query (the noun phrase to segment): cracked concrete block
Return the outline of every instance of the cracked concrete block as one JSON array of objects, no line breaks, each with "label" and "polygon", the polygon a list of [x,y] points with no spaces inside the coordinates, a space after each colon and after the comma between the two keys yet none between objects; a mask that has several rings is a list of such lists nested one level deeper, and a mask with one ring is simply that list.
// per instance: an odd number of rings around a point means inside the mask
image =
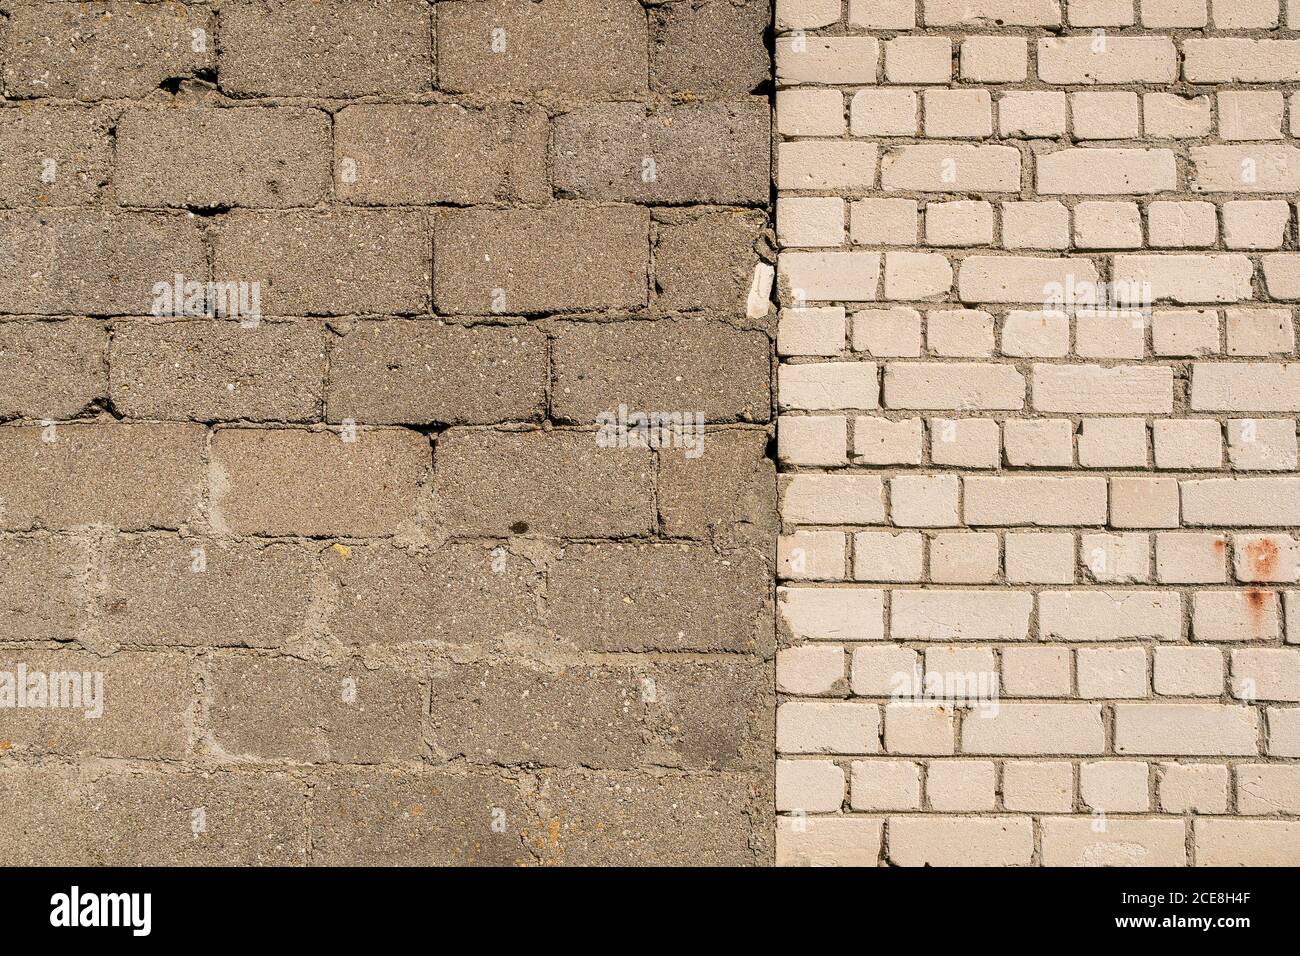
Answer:
[{"label": "cracked concrete block", "polygon": [[461,327],[426,321],[357,322],[333,340],[330,351],[330,379],[327,394],[327,416],[330,421],[352,420],[378,424],[486,424],[538,420],[546,405],[548,378],[547,337],[535,327]]},{"label": "cracked concrete block", "polygon": [[96,203],[111,175],[113,114],[109,110],[63,107],[39,107],[31,109],[7,109],[0,112],[0,207],[65,206],[86,205]]},{"label": "cracked concrete block", "polygon": [[183,214],[67,208],[59,209],[17,210],[0,213],[0,260],[10,265],[0,275],[0,312],[24,314],[100,316],[114,314],[147,314],[154,303],[155,285],[181,273],[187,280],[206,281],[210,271],[196,218]]},{"label": "cracked concrete block", "polygon": [[602,415],[617,415],[620,405],[644,413],[682,414],[685,428],[699,422],[768,421],[770,414],[770,342],[762,332],[741,330],[721,321],[689,319],[646,322],[591,322],[559,323],[554,326],[552,357],[553,382],[552,407],[555,418],[578,423],[600,423]]},{"label": "cracked concrete block", "polygon": [[315,550],[296,544],[266,544],[251,541],[235,542],[161,534],[145,534],[107,540],[100,547],[100,556],[92,572],[95,618],[92,627],[101,639],[124,645],[273,648],[289,644],[307,631]]},{"label": "cracked concrete block", "polygon": [[599,447],[595,430],[550,430],[515,432],[456,428],[440,434],[435,447],[434,503],[443,516],[447,530],[454,535],[501,537],[528,534],[562,538],[620,537],[650,534],[656,525],[652,495],[654,483],[653,452],[643,447]]},{"label": "cracked concrete block", "polygon": [[430,253],[428,223],[424,213],[405,210],[363,210],[341,208],[324,211],[263,212],[239,209],[222,218],[213,233],[213,276],[219,281],[259,282],[261,311],[270,315],[347,315],[361,313],[414,314],[427,311],[429,300]]},{"label": "cracked concrete block", "polygon": [[[713,212],[689,218],[660,210],[656,215],[654,260],[655,302],[659,307],[693,311],[702,309],[719,310],[735,315],[748,305],[748,298],[759,259],[755,247],[766,225],[766,216],[760,213],[735,211]],[[764,303],[771,296],[762,296]]]},{"label": "cracked concrete block", "polygon": [[0,322],[0,417],[17,417],[42,420],[59,420],[76,417],[85,409],[106,396],[108,383],[108,330],[103,324],[89,320],[72,320],[54,322],[38,321]]},{"label": "cracked concrete block", "polygon": [[551,772],[541,776],[536,796],[531,801],[535,821],[525,840],[544,864],[586,866],[744,866],[760,864],[771,856],[771,809],[768,785],[762,776],[729,774],[697,777]]},{"label": "cracked concrete block", "polygon": [[764,738],[770,720],[771,668],[748,658],[712,661],[621,663],[535,662],[511,657],[464,664],[434,662],[428,741],[443,760],[464,759],[474,765],[613,768],[657,766],[697,771],[756,770],[772,759]]},{"label": "cracked concrete block", "polygon": [[707,2],[669,3],[650,8],[651,40],[651,87],[655,92],[674,93],[707,91],[740,94],[759,92],[770,76],[770,62],[764,37],[772,19],[771,0],[707,0]]},{"label": "cracked concrete block", "polygon": [[5,86],[11,96],[54,96],[91,100],[121,97],[142,97],[157,89],[165,81],[211,71],[216,63],[215,11],[205,6],[166,5],[125,0],[81,4],[21,3],[13,8],[8,26],[9,43],[3,71]]},{"label": "cracked concrete block", "polygon": [[518,92],[534,97],[551,93],[601,97],[644,92],[647,86],[647,15],[637,0],[548,0],[544,4],[525,0],[449,0],[436,5],[437,75],[439,89],[455,92]]},{"label": "cracked concrete block", "polygon": [[543,573],[526,556],[508,551],[504,546],[472,543],[448,543],[431,553],[413,552],[382,544],[364,546],[333,545],[321,553],[333,589],[324,623],[331,636],[351,646],[393,646],[425,642],[491,646],[525,637],[536,626]]},{"label": "cracked concrete block", "polygon": [[[431,458],[428,440],[418,433],[397,429],[359,429],[334,432],[262,428],[222,428],[213,434],[209,475],[211,500],[209,518],[215,528],[246,534],[323,536],[392,536],[414,522],[423,503],[422,483],[427,479]],[[294,473],[285,475],[284,461],[294,461]]]},{"label": "cracked concrete block", "polygon": [[418,771],[358,768],[324,773],[314,782],[311,799],[312,864],[326,866],[514,866],[535,863],[535,855],[524,843],[532,828],[532,816],[524,801],[521,785],[490,770],[478,772]]},{"label": "cracked concrete block", "polygon": [[178,529],[195,515],[201,495],[204,430],[196,425],[105,422],[0,427],[0,459],[10,464],[0,471],[0,528],[17,530],[105,525],[126,531],[156,528]]},{"label": "cracked concrete block", "polygon": [[217,755],[246,760],[352,764],[395,763],[418,760],[423,752],[421,711],[425,697],[425,680],[417,667],[376,665],[357,658],[325,664],[295,659],[225,654],[212,660],[209,682],[210,734],[206,747]]},{"label": "cracked concrete block", "polygon": [[319,322],[259,322],[255,325],[229,319],[215,321],[185,320],[156,322],[141,320],[116,321],[112,327],[109,392],[116,410],[133,418],[208,422],[233,420],[299,422],[318,420],[323,400],[326,360],[325,329]]},{"label": "cracked concrete block", "polygon": [[633,206],[587,206],[574,203],[555,203],[539,208],[486,209],[476,208],[437,210],[434,215],[434,306],[440,313],[482,315],[625,308],[645,306],[648,296],[648,212]]},{"label": "cracked concrete block", "polygon": [[688,103],[648,109],[634,102],[580,106],[556,120],[551,160],[558,196],[591,200],[678,204],[689,203],[766,204],[769,195],[770,143],[768,104],[760,99],[720,103]]},{"label": "cracked concrete block", "polygon": [[430,89],[432,76],[432,15],[427,4],[416,0],[377,0],[367,3],[354,3],[349,0],[280,0],[274,4],[252,0],[237,0],[223,4],[220,14],[221,45],[218,65],[222,88],[238,96],[352,97],[370,94],[416,93]]},{"label": "cracked concrete block", "polygon": [[75,538],[45,534],[29,537],[7,536],[0,538],[0,629],[11,641],[72,641],[88,619],[88,603],[81,584],[91,564],[87,544]]},{"label": "cracked concrete block", "polygon": [[329,159],[330,115],[320,110],[283,107],[274,109],[254,108],[131,110],[124,113],[116,125],[116,171],[114,183],[119,203],[132,206],[198,208],[238,206],[259,207],[313,206],[328,197],[331,175]]},{"label": "cracked concrete block", "polygon": [[551,198],[546,163],[550,127],[548,115],[538,107],[506,105],[471,110],[455,104],[407,105],[362,104],[349,106],[336,114],[334,122],[334,159],[339,196],[356,205],[477,204],[505,201],[543,202]]},{"label": "cracked concrete block", "polygon": [[772,650],[772,608],[765,589],[770,569],[760,552],[738,551],[721,554],[697,545],[639,545],[612,543],[568,546],[548,569],[546,627],[560,643],[577,648],[624,652],[679,651],[755,653],[769,657]]},{"label": "cracked concrete block", "polygon": [[104,658],[70,648],[56,650],[5,650],[0,656],[0,699],[7,703],[0,711],[0,737],[9,756],[29,759],[98,757],[177,761],[187,756],[196,700],[196,676],[192,661],[172,653],[123,651]]}]

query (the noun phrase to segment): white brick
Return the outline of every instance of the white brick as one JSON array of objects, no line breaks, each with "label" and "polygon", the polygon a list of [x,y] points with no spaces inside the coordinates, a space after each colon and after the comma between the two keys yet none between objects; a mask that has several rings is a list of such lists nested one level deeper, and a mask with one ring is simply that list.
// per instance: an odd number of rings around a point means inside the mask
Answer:
[{"label": "white brick", "polygon": [[1093,468],[1141,468],[1147,466],[1149,459],[1147,426],[1145,420],[1136,418],[1088,418],[1083,420],[1078,441],[1078,459],[1081,466]]},{"label": "white brick", "polygon": [[852,203],[850,215],[850,236],[854,244],[867,245],[914,245],[917,241],[919,222],[918,203],[913,199],[868,199]]},{"label": "white brick", "polygon": [[849,22],[850,26],[873,29],[906,30],[916,26],[916,9],[915,0],[849,0]]},{"label": "white brick", "polygon": [[962,726],[962,752],[973,754],[1035,755],[1082,755],[1099,754],[1103,751],[1105,739],[1100,705],[1088,703],[1012,703],[1002,702],[996,714],[966,711]]},{"label": "white brick", "polygon": [[885,810],[906,810],[919,809],[921,804],[920,766],[914,762],[901,760],[878,759],[866,761],[854,761],[851,766],[851,805],[854,810],[876,811]]},{"label": "white brick", "polygon": [[793,89],[777,91],[776,116],[778,132],[786,136],[811,136],[834,137],[842,135],[847,127],[844,115],[844,103],[842,94],[836,89]]},{"label": "white brick", "polygon": [[1260,477],[1256,478],[1215,478],[1180,481],[1184,523],[1193,526],[1216,525],[1234,527],[1300,525],[1300,479],[1288,477]]},{"label": "white brick", "polygon": [[853,95],[850,108],[850,126],[853,136],[914,136],[918,127],[918,99],[915,91],[891,89],[868,89],[858,91]]},{"label": "white brick", "polygon": [[881,160],[881,182],[885,191],[956,192],[978,191],[991,192],[1019,192],[1021,160],[1019,151],[1009,146],[941,145],[921,144],[887,148]]},{"label": "white brick", "polygon": [[977,310],[936,310],[928,313],[926,319],[926,340],[928,348],[934,355],[943,357],[980,358],[992,356],[994,344],[994,319],[990,314]]},{"label": "white brick", "polygon": [[1075,580],[1075,548],[1073,536],[1067,533],[1008,533],[1004,539],[1007,582],[1014,584],[1072,584]]},{"label": "white brick", "polygon": [[874,301],[877,296],[881,261],[879,254],[862,252],[785,252],[779,257],[778,276],[782,287],[788,289],[792,298],[808,301]]},{"label": "white brick", "polygon": [[1107,501],[1107,487],[1104,479],[1088,477],[1018,477],[965,477],[965,517],[968,524],[1013,526],[1020,525],[1051,526],[1103,523],[1106,519]]},{"label": "white brick", "polygon": [[1056,698],[1073,696],[1071,649],[1064,647],[1031,646],[1027,647],[1007,647],[1002,650],[1002,689],[1004,694],[1011,697]]},{"label": "white brick", "polygon": [[1051,300],[1056,290],[1098,281],[1098,275],[1092,262],[1085,259],[1058,259],[1003,256],[994,257],[971,256],[963,260],[958,275],[959,297],[966,302],[1015,303],[1044,304]]},{"label": "white brick", "polygon": [[836,646],[806,645],[781,649],[777,655],[777,687],[779,691],[792,694],[807,695],[827,694],[841,689],[844,680],[845,658],[843,650]]},{"label": "white brick", "polygon": [[888,820],[888,854],[891,862],[899,866],[1028,866],[1033,853],[1033,829],[1029,817],[980,817],[896,816]]},{"label": "white brick", "polygon": [[1046,591],[1039,596],[1039,626],[1041,639],[1079,642],[1148,639],[1177,640],[1182,628],[1182,606],[1180,596],[1175,592],[1140,590]]},{"label": "white brick", "polygon": [[873,704],[787,701],[777,708],[777,749],[779,753],[856,754],[871,753],[879,750],[879,709]]},{"label": "white brick", "polygon": [[846,320],[845,311],[842,307],[803,308],[781,310],[778,327],[777,350],[779,355],[839,356],[845,349]]},{"label": "white brick", "polygon": [[941,812],[992,812],[995,808],[995,765],[989,761],[957,760],[938,760],[927,763],[926,794],[931,809]]},{"label": "white brick", "polygon": [[1024,37],[1012,36],[975,36],[966,38],[961,44],[960,55],[960,70],[963,80],[982,83],[1022,82],[1027,78],[1027,41]]},{"label": "white brick", "polygon": [[923,432],[921,418],[909,418],[896,421],[879,417],[858,416],[854,421],[853,449],[855,463],[882,465],[898,464],[907,465],[920,465],[922,460]]},{"label": "white brick", "polygon": [[1042,762],[1017,760],[1003,763],[1003,802],[1008,810],[1024,812],[1068,813],[1073,807],[1073,769],[1071,764],[1063,762]]},{"label": "white brick", "polygon": [[880,856],[883,840],[883,824],[882,820],[857,817],[817,817],[801,818],[779,817],[777,821],[776,846],[776,866],[850,867],[875,866]]},{"label": "white brick", "polygon": [[912,363],[894,362],[886,365],[884,381],[884,407],[891,408],[933,410],[978,410],[1019,409],[1024,407],[1025,384],[1020,372],[1010,365],[947,362],[941,363]]},{"label": "white brick", "polygon": [[876,144],[842,141],[820,140],[801,140],[781,143],[778,150],[778,187],[784,190],[811,190],[866,189],[874,186],[877,154]]},{"label": "white brick", "polygon": [[919,36],[903,36],[884,42],[885,75],[889,83],[947,83],[951,78],[951,41],[945,37]]},{"label": "white brick", "polygon": [[1216,255],[1161,255],[1157,256],[1117,255],[1114,261],[1114,282],[1131,285],[1149,284],[1153,301],[1169,301],[1180,303],[1234,302],[1254,298],[1251,283],[1253,267],[1248,257],[1232,254]]},{"label": "white brick", "polygon": [[1076,653],[1076,668],[1079,696],[1094,700],[1107,700],[1131,698],[1144,698],[1150,696],[1146,650],[1140,647],[1130,648],[1080,648]]},{"label": "white brick", "polygon": [[1221,583],[1227,580],[1226,538],[1221,534],[1188,532],[1170,532],[1156,534],[1156,558],[1157,580],[1165,584],[1185,584]]},{"label": "white brick", "polygon": [[846,542],[843,533],[832,531],[797,531],[781,537],[778,541],[778,566],[780,575],[786,579],[799,580],[843,580],[845,576]]},{"label": "white brick", "polygon": [[929,26],[1058,26],[1062,23],[1059,0],[924,0],[925,23]]},{"label": "white brick", "polygon": [[863,310],[854,314],[852,343],[854,350],[863,351],[874,357],[917,357],[921,356],[922,322],[920,312],[910,307],[895,307],[887,309]]},{"label": "white brick", "polygon": [[1178,58],[1174,43],[1167,37],[1128,37],[1108,36],[1104,44],[1097,44],[1092,36],[1047,37],[1038,41],[1038,71],[1040,79],[1049,84],[1169,83],[1177,78]]},{"label": "white brick", "polygon": [[973,468],[996,468],[1000,460],[1000,429],[996,421],[985,419],[930,419],[930,453],[932,463],[937,466],[953,466]]},{"label": "white brick", "polygon": [[921,670],[916,651],[897,645],[882,645],[860,646],[853,651],[851,670],[851,688],[854,695],[876,697],[890,697],[900,694],[911,694],[920,686]]},{"label": "white brick", "polygon": [[963,640],[992,641],[1023,640],[1028,637],[1029,621],[1033,600],[1030,594],[1006,591],[954,590],[931,589],[894,591],[891,600],[890,634],[896,640],[913,640],[936,641]]},{"label": "white brick", "polygon": [[1070,319],[1066,314],[1058,312],[1013,310],[1005,318],[1002,329],[1001,348],[1005,355],[1017,357],[1056,358],[1064,357],[1069,353],[1070,339]]},{"label": "white brick", "polygon": [[885,253],[885,298],[892,300],[918,300],[947,294],[952,285],[953,271],[948,259],[941,254],[912,252],[891,252]]},{"label": "white brick", "polygon": [[1219,697],[1224,693],[1224,661],[1220,650],[1210,647],[1175,647],[1155,647],[1153,666],[1153,685],[1156,694],[1175,697],[1194,696]]},{"label": "white brick", "polygon": [[951,755],[955,748],[955,727],[951,708],[925,705],[909,701],[888,703],[885,708],[885,741],[887,753],[917,755]]},{"label": "white brick", "polygon": [[957,525],[959,521],[959,494],[960,484],[957,476],[947,475],[907,475],[890,478],[890,510],[893,523],[902,527],[944,527]]},{"label": "white brick", "polygon": [[920,534],[915,532],[872,531],[855,533],[854,538],[854,578],[860,581],[915,582],[922,578],[924,561],[923,553],[924,547]]},{"label": "white brick", "polygon": [[828,197],[782,197],[777,200],[777,233],[780,244],[784,247],[808,247],[839,246],[843,244],[845,231],[845,203],[843,199]]},{"label": "white brick", "polygon": [[786,521],[810,524],[876,524],[884,521],[883,482],[879,477],[864,475],[836,475],[800,474],[784,477],[782,481],[781,512]]},{"label": "white brick", "polygon": [[775,781],[777,811],[831,812],[839,810],[844,801],[845,779],[843,770],[830,761],[820,760],[778,760],[776,764]]},{"label": "white brick", "polygon": [[1133,365],[1108,368],[1095,365],[1054,365],[1036,364],[1033,369],[1032,390],[1035,409],[1048,412],[1101,412],[1114,413],[1157,412],[1170,413],[1173,407],[1173,375],[1171,367],[1163,365]]},{"label": "white brick", "polygon": [[1115,708],[1115,752],[1121,754],[1184,756],[1223,755],[1254,755],[1257,751],[1257,713],[1253,708],[1209,703],[1116,703]]},{"label": "white brick", "polygon": [[1107,813],[1136,813],[1147,812],[1150,808],[1149,785],[1149,766],[1143,762],[1120,761],[1081,762],[1080,769],[1080,794],[1084,804],[1089,808]]},{"label": "white brick", "polygon": [[1036,186],[1041,195],[1074,194],[1096,195],[1149,194],[1170,191],[1177,187],[1177,174],[1174,152],[1163,149],[1135,149],[1094,147],[1067,149],[1037,156]]},{"label": "white brick", "polygon": [[874,37],[826,37],[806,36],[779,36],[776,41],[776,71],[779,82],[783,85],[811,82],[822,84],[868,84],[876,82],[880,45]]},{"label": "white brick", "polygon": [[1212,764],[1166,763],[1159,765],[1159,783],[1160,809],[1167,813],[1195,813],[1200,814],[1223,813],[1227,811],[1228,767]]},{"label": "white brick", "polygon": [[776,595],[782,622],[795,639],[842,641],[876,641],[884,638],[884,596],[882,591],[852,588],[780,587]]},{"label": "white brick", "polygon": [[1182,866],[1186,865],[1185,826],[1181,820],[1159,819],[1108,819],[1104,831],[1094,827],[1092,818],[1079,818],[1048,817],[1042,821],[1042,865],[1051,867],[1062,866]]},{"label": "white brick", "polygon": [[875,364],[868,362],[838,362],[810,364],[785,364],[779,368],[779,396],[781,409],[823,410],[830,409],[868,409],[877,407],[879,389]]},{"label": "white brick", "polygon": [[847,419],[842,416],[782,416],[778,421],[778,456],[781,461],[791,465],[830,466],[847,464]]}]

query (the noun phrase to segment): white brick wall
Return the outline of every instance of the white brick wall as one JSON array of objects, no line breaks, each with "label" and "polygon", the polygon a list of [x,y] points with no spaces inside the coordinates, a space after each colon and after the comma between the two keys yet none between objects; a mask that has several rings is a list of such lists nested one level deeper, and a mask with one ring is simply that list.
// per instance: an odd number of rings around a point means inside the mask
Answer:
[{"label": "white brick wall", "polygon": [[[1300,298],[1295,199],[1300,183],[1300,2],[1140,0],[778,0],[777,125],[782,503],[777,805],[780,864],[1300,865],[1300,493],[1296,427],[1300,396],[1294,305]],[[1097,286],[1120,297],[1096,309]]]}]

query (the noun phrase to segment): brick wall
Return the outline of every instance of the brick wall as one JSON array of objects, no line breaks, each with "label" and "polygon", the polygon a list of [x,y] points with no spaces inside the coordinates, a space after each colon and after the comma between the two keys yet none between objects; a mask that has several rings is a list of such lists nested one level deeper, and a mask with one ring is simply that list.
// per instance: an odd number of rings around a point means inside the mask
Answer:
[{"label": "brick wall", "polygon": [[[0,671],[102,673],[105,711],[97,720],[71,709],[0,707],[0,863],[762,863],[772,856],[775,477],[768,453],[774,320],[766,308],[770,147],[766,0],[369,0],[80,3],[2,0],[0,39]],[[616,407],[702,415],[706,450],[599,446],[597,416]],[[260,313],[173,314],[153,308],[178,274],[188,281],[256,283]]]},{"label": "brick wall", "polygon": [[[1294,198],[1300,185],[1300,2],[1247,0],[777,0],[777,81],[781,500],[777,862],[1056,865],[1296,864],[1300,858],[1300,621],[1296,416],[1300,403],[1294,312],[1300,289]],[[1118,307],[1098,308],[1080,293],[1089,287],[1121,292]]]}]

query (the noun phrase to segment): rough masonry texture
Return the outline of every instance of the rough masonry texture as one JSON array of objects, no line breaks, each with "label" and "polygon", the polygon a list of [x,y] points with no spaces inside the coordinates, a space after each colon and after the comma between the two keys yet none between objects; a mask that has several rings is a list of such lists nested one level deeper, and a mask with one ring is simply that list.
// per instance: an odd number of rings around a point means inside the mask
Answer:
[{"label": "rough masonry texture", "polygon": [[[771,277],[768,0],[256,0],[86,3],[0,0],[0,673],[95,673],[103,678],[103,716],[16,702],[0,688],[0,863],[69,864],[761,864],[773,861],[776,473],[769,455],[775,322],[762,279]],[[598,422],[619,409],[701,416],[704,448],[601,444]]]},{"label": "rough masonry texture", "polygon": [[1300,399],[1294,307],[1300,296],[1295,200],[1300,180],[1300,2],[1247,0],[777,0],[776,104],[781,504],[776,801],[778,863],[844,865],[1294,865],[1300,862],[1300,500],[1296,422]]}]

